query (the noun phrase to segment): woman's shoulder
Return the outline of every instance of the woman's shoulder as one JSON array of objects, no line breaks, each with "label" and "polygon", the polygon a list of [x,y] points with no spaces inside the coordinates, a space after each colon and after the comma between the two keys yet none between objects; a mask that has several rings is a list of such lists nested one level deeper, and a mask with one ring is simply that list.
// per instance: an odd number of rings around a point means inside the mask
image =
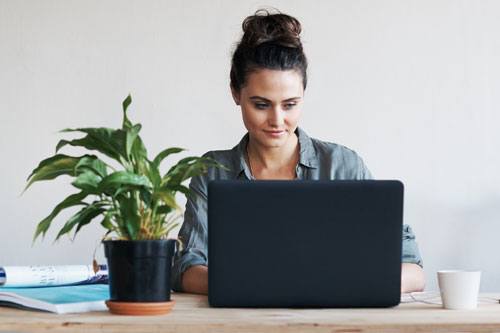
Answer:
[{"label": "woman's shoulder", "polygon": [[344,160],[356,160],[360,157],[356,151],[341,144],[322,140],[314,138],[311,139],[312,144],[315,149],[319,159],[326,158],[337,159],[341,158]]},{"label": "woman's shoulder", "polygon": [[213,159],[224,167],[209,167],[208,171],[205,175],[205,177],[211,180],[214,179],[226,179],[234,177],[237,167],[239,159],[238,153],[236,147],[232,149],[218,150],[212,150],[208,151],[201,156],[206,157]]},{"label": "woman's shoulder", "polygon": [[221,164],[227,168],[232,169],[237,158],[237,153],[234,148],[233,149],[217,150],[212,150],[208,151],[201,156],[206,157],[208,157],[216,161]]},{"label": "woman's shoulder", "polygon": [[231,161],[233,158],[235,153],[234,148],[233,149],[217,150],[211,150],[206,152],[201,156],[205,157],[209,157],[214,159],[220,162],[227,161]]},{"label": "woman's shoulder", "polygon": [[318,165],[321,169],[327,169],[333,178],[342,179],[368,179],[372,177],[370,172],[366,166],[363,160],[355,150],[341,144],[313,138],[310,139],[315,152]]},{"label": "woman's shoulder", "polygon": [[230,149],[225,150],[213,150],[205,152],[201,157],[206,157],[210,158],[214,160],[223,166],[223,168],[221,167],[210,166],[206,171],[198,175],[191,178],[190,183],[190,187],[195,189],[200,192],[206,195],[208,185],[209,181],[213,180],[224,179],[231,179],[234,174],[234,152]]}]

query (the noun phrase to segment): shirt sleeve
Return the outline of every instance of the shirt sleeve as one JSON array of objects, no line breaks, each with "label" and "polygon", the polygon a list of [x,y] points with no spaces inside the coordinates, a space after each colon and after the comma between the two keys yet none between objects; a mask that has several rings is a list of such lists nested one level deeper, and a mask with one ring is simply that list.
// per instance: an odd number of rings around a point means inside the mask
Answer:
[{"label": "shirt sleeve", "polygon": [[[412,229],[408,224],[403,224],[402,245],[402,263],[413,263],[423,267],[423,261],[421,257],[415,235]],[[357,173],[356,178],[361,180],[366,179],[374,179],[371,173],[364,163],[361,157],[357,156],[358,160]]]},{"label": "shirt sleeve", "polygon": [[402,263],[413,263],[423,267],[423,261],[420,254],[418,246],[416,242],[414,232],[413,234],[412,228],[408,225],[403,225],[403,235],[402,258]]},{"label": "shirt sleeve", "polygon": [[184,215],[184,221],[179,232],[178,237],[182,244],[182,249],[175,254],[172,270],[172,287],[174,291],[182,292],[182,283],[181,285],[182,274],[190,267],[196,265],[208,265],[207,252],[207,242],[208,238],[207,231],[207,182],[205,176],[197,176],[192,178],[189,186],[191,193],[187,198],[186,208]]}]

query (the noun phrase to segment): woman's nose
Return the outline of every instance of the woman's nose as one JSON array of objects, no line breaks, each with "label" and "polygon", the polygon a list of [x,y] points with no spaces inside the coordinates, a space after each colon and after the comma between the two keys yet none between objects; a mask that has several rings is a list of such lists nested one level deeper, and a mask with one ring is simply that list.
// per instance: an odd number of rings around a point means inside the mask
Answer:
[{"label": "woman's nose", "polygon": [[270,125],[275,126],[279,126],[283,124],[284,122],[284,115],[283,111],[280,106],[276,106],[271,109],[268,116],[268,121]]}]

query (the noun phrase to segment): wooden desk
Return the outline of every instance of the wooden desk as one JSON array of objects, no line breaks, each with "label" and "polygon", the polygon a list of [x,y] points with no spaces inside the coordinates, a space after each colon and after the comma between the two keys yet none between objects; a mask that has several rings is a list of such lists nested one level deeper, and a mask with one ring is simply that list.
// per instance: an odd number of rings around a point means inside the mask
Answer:
[{"label": "wooden desk", "polygon": [[137,317],[112,315],[107,312],[98,312],[68,315],[60,315],[7,308],[0,308],[0,332],[174,332],[318,332],[478,332],[500,332],[500,304],[484,297],[500,298],[500,294],[482,294],[483,299],[477,310],[446,310],[437,305],[418,303],[406,303],[390,309],[218,309],[209,307],[205,296],[185,294],[173,294],[176,304],[172,313],[162,316]]}]

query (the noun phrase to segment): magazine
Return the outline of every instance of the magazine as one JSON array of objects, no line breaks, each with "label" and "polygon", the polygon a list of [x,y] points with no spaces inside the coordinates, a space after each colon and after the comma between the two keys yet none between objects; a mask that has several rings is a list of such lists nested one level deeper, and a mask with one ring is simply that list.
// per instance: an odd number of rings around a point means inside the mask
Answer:
[{"label": "magazine", "polygon": [[0,305],[19,308],[46,311],[59,314],[87,312],[92,311],[107,311],[105,300],[109,299],[109,286],[106,284],[85,284],[83,285],[60,286],[50,287],[34,287],[22,288],[0,287]]},{"label": "magazine", "polygon": [[71,265],[49,266],[36,265],[30,266],[8,266],[0,267],[0,287],[37,287],[54,286],[71,285],[101,283],[107,283],[108,274],[106,265],[98,265]]},{"label": "magazine", "polygon": [[104,300],[109,299],[108,274],[106,265],[98,265],[94,262],[94,265],[74,265],[44,266],[40,265],[28,266],[6,266],[0,267],[0,305],[28,309],[32,309],[57,313],[70,313],[107,310]]}]

